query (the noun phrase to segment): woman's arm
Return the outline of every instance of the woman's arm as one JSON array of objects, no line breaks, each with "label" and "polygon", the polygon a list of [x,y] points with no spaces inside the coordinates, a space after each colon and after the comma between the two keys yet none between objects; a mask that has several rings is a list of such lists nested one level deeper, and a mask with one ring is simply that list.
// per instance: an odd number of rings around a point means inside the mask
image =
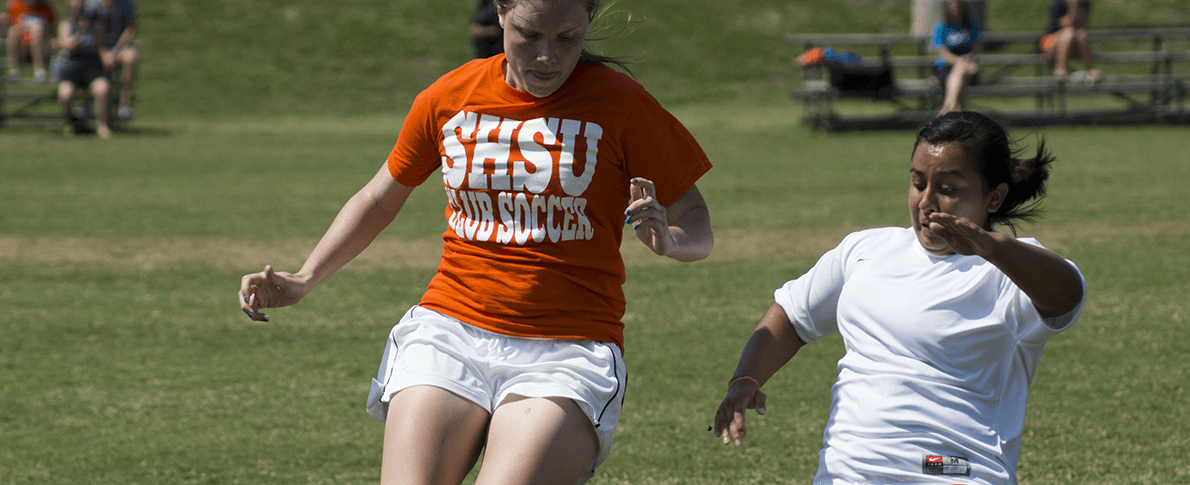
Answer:
[{"label": "woman's arm", "polygon": [[718,409],[714,423],[714,433],[726,444],[733,441],[738,447],[746,435],[745,416],[746,409],[756,409],[757,413],[762,415],[766,413],[766,398],[760,387],[791,359],[805,343],[797,334],[781,306],[774,303],[769,308],[753,332],[743,351],[725,397]]},{"label": "woman's arm", "polygon": [[948,65],[954,65],[958,64],[961,59],[961,57],[952,53],[950,49],[945,46],[938,46],[938,53]]},{"label": "woman's arm", "polygon": [[1073,310],[1082,300],[1084,292],[1083,284],[1077,270],[1062,257],[1050,250],[1022,242],[1007,234],[986,231],[968,220],[937,211],[929,216],[930,229],[947,241],[953,251],[960,254],[981,256],[1001,270],[1032,300],[1040,315],[1045,318],[1061,316]]},{"label": "woman's arm", "polygon": [[1009,235],[994,232],[991,237],[995,242],[990,253],[983,257],[1006,274],[1030,298],[1042,317],[1049,318],[1060,316],[1070,312],[1082,301],[1084,290],[1082,281],[1076,269],[1061,256],[1047,249],[1022,242]]},{"label": "woman's arm", "polygon": [[125,25],[114,49],[119,49],[129,44],[133,39],[136,30],[135,23],[130,23]]},{"label": "woman's arm", "polygon": [[[70,21],[61,21],[58,26],[59,47],[64,50],[70,51],[78,47],[79,39],[77,29],[72,28]],[[77,31],[72,34],[72,30]]]},{"label": "woman's arm", "polygon": [[387,166],[382,166],[375,176],[345,204],[325,234],[297,273],[274,272],[268,265],[263,272],[243,276],[239,299],[242,309],[255,320],[268,319],[258,309],[288,306],[298,302],[322,281],[360,254],[385,227],[389,225],[403,206],[413,188],[398,183],[389,172]]}]

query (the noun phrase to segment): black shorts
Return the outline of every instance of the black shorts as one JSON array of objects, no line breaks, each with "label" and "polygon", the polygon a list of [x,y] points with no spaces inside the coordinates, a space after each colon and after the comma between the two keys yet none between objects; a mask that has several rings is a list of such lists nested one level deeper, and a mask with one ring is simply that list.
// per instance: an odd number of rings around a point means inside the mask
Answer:
[{"label": "black shorts", "polygon": [[71,58],[67,60],[62,69],[61,76],[61,81],[69,82],[80,88],[86,88],[96,79],[108,77],[107,73],[100,58],[96,57]]}]

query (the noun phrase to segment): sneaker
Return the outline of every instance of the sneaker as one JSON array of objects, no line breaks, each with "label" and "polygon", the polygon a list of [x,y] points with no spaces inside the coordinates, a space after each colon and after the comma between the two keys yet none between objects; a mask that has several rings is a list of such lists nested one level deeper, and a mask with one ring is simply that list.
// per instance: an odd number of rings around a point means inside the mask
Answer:
[{"label": "sneaker", "polygon": [[36,69],[34,76],[35,81],[39,84],[43,84],[47,83],[48,79],[48,75],[46,69]]},{"label": "sneaker", "polygon": [[128,121],[132,118],[133,114],[132,108],[128,105],[121,105],[118,110],[118,119],[121,121]]}]

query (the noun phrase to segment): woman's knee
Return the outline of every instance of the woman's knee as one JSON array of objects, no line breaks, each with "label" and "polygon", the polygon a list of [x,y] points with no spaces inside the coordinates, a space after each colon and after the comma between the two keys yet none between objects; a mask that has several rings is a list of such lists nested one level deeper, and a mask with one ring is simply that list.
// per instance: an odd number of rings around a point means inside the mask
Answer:
[{"label": "woman's knee", "polygon": [[58,88],[58,98],[60,103],[67,104],[71,102],[75,94],[75,87],[69,82],[64,81],[59,83]]},{"label": "woman's knee", "polygon": [[133,68],[139,58],[137,50],[133,48],[126,48],[121,50],[118,56],[118,62],[126,68]]},{"label": "woman's knee", "polygon": [[107,78],[100,77],[91,82],[89,89],[92,95],[98,99],[110,95],[111,85]]}]

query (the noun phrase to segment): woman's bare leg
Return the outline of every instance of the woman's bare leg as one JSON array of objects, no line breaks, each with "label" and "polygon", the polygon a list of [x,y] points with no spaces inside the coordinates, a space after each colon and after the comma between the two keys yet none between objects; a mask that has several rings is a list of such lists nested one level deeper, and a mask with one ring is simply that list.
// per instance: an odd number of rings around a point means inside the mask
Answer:
[{"label": "woman's bare leg", "polygon": [[960,111],[963,109],[968,73],[968,65],[966,61],[961,60],[954,65],[946,79],[946,84],[944,88],[944,103],[938,115],[944,114],[950,111]]},{"label": "woman's bare leg", "polygon": [[524,484],[547,485],[573,485],[593,462],[599,451],[599,442],[592,423],[576,402],[566,398],[530,398],[514,395],[499,406],[492,417],[486,451],[476,485],[509,485]]},{"label": "woman's bare leg", "polygon": [[460,396],[440,388],[429,386],[414,386],[396,393],[390,402],[386,420],[381,475],[381,484],[413,484],[420,485],[459,484],[475,464],[481,451],[490,416],[484,408]]},{"label": "woman's bare leg", "polygon": [[1065,78],[1067,71],[1067,64],[1074,39],[1074,29],[1070,27],[1066,27],[1054,33],[1055,38],[1054,57],[1055,68],[1054,73],[1054,77],[1059,78]]}]

